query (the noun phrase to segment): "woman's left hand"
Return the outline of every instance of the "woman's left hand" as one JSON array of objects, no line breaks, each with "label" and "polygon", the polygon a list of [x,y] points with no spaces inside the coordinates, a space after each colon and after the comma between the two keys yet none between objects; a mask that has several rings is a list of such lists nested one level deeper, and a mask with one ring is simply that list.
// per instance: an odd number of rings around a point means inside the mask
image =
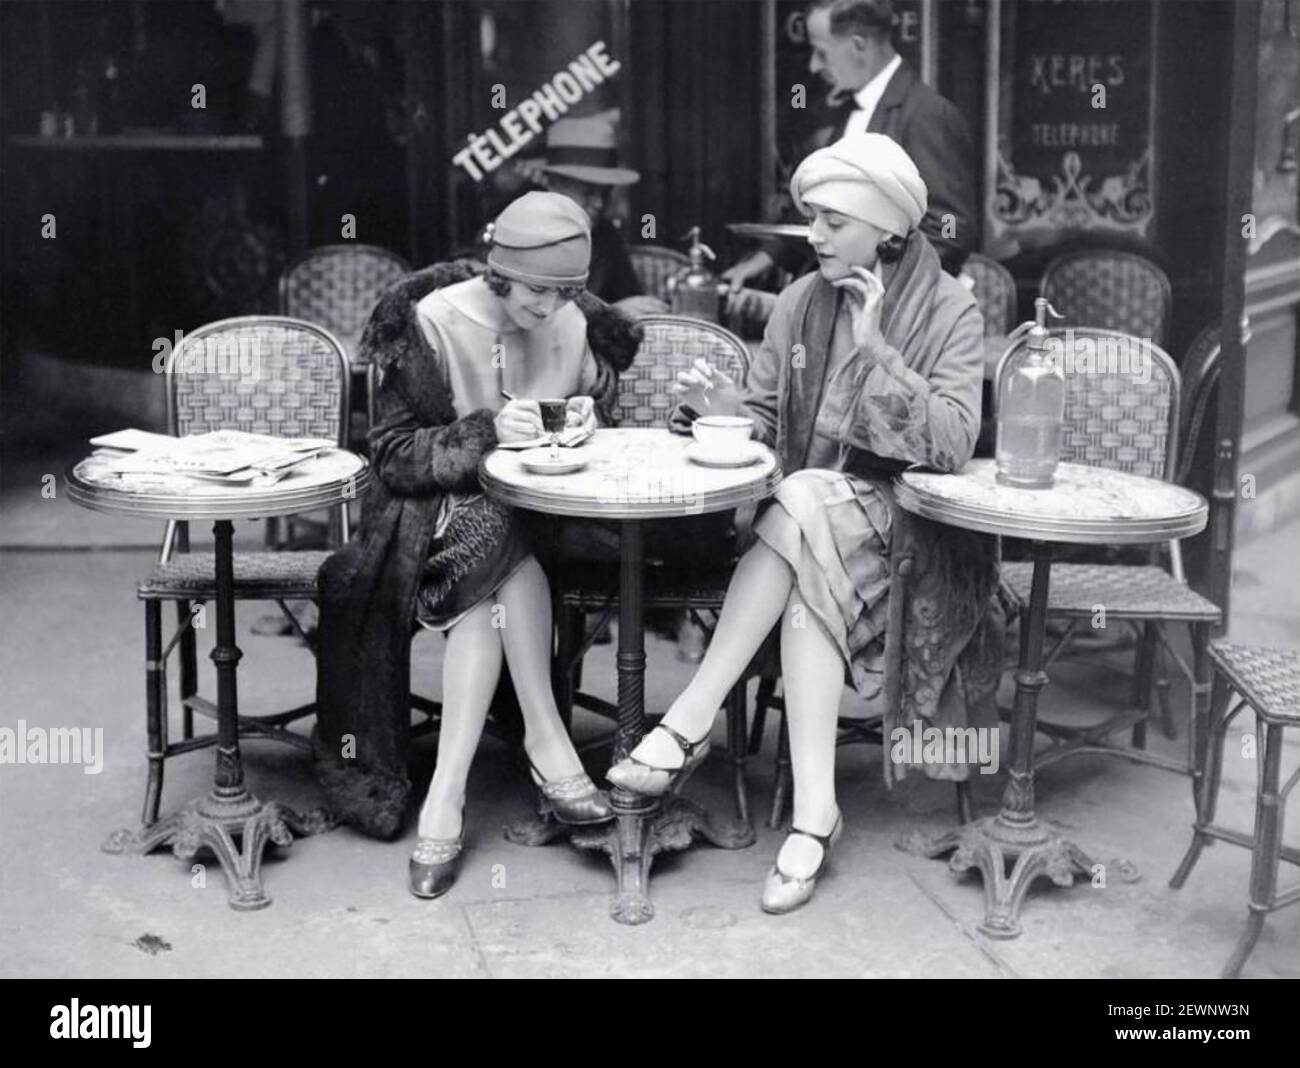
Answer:
[{"label": "woman's left hand", "polygon": [[880,326],[883,306],[884,286],[875,274],[861,267],[854,267],[852,276],[833,283],[847,291],[851,318],[854,344],[858,349],[875,357],[875,363],[897,379],[906,370],[906,365],[901,356],[885,339]]},{"label": "woman's left hand", "polygon": [[854,345],[865,350],[874,350],[884,340],[880,327],[884,293],[883,285],[873,272],[861,267],[854,267],[850,276],[837,280],[833,284],[846,292],[848,298]]},{"label": "woman's left hand", "polygon": [[593,397],[584,395],[568,398],[566,413],[566,427],[571,428],[580,427],[586,430],[594,430],[597,426]]}]

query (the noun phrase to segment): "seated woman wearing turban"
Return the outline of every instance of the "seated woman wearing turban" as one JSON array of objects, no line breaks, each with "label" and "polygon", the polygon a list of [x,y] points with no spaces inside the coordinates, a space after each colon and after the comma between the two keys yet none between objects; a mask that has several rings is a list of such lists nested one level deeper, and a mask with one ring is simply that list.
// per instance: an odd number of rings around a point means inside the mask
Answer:
[{"label": "seated woman wearing turban", "polygon": [[[410,890],[419,897],[437,897],[452,886],[460,860],[467,777],[504,662],[508,666],[523,714],[526,752],[546,810],[566,824],[599,823],[613,817],[607,800],[586,774],[558,713],[551,686],[550,649],[552,626],[548,583],[512,511],[486,498],[479,489],[476,464],[498,442],[536,439],[543,430],[537,398],[568,398],[570,425],[594,423],[593,397],[601,373],[588,341],[587,318],[573,303],[588,277],[591,241],[586,214],[568,197],[537,191],[516,200],[498,216],[486,274],[435,289],[412,304],[405,290],[386,296],[365,335],[383,372],[377,393],[378,416],[369,436],[374,472],[360,535],[327,561],[321,573],[322,602],[318,750],[327,792],[343,818],[382,838],[397,834],[409,786],[403,765],[408,710],[406,661],[414,622],[448,635],[442,669],[443,703],[436,768],[419,820],[419,841],[409,866]],[[413,312],[419,328],[387,322]],[[503,404],[503,390],[519,398]]]},{"label": "seated woman wearing turban", "polygon": [[887,619],[893,475],[913,463],[948,472],[970,459],[979,427],[982,369],[982,321],[971,293],[941,269],[938,255],[917,228],[926,208],[926,188],[908,154],[885,135],[856,133],[809,155],[791,178],[793,201],[811,221],[809,239],[820,268],[781,292],[744,391],[703,361],[678,377],[684,415],[707,408],[710,414],[738,413],[754,419],[756,436],[778,451],[786,478],[755,526],[756,541],[735,569],[714,637],[698,672],[658,726],[607,778],[631,791],[658,796],[676,787],[702,761],[718,708],[771,630],[778,624],[794,784],[793,826],[763,887],[762,908],[785,913],[807,902],[843,823],[834,788],[837,715],[846,670],[856,690],[867,698],[882,690],[883,630]]}]

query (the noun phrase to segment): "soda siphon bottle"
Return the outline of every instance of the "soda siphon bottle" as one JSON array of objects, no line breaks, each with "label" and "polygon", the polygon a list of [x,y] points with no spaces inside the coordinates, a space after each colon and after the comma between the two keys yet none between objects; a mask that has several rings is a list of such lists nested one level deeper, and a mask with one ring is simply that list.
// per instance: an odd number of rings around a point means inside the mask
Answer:
[{"label": "soda siphon bottle", "polygon": [[1061,446],[1065,399],[1065,381],[1060,361],[1052,358],[1049,333],[1046,324],[1046,314],[1061,318],[1044,297],[1035,298],[1035,321],[1022,326],[1028,328],[1028,341],[1004,358],[997,377],[997,426],[995,456],[997,482],[1022,488],[1048,488],[1052,486]]},{"label": "soda siphon bottle", "polygon": [[668,280],[667,287],[671,312],[676,315],[689,316],[714,322],[720,322],[721,295],[727,289],[706,265],[705,260],[713,260],[717,257],[711,248],[700,241],[700,228],[696,226],[691,228],[686,237],[692,242],[689,251],[690,265],[683,268]]}]

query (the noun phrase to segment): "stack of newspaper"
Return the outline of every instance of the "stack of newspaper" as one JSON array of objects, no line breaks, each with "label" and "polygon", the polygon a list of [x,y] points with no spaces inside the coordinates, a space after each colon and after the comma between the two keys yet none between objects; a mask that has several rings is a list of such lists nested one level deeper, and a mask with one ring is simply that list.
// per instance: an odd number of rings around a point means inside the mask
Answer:
[{"label": "stack of newspaper", "polygon": [[284,438],[232,430],[221,430],[179,438],[132,429],[128,429],[92,438],[90,443],[113,457],[108,470],[125,475],[183,475],[200,480],[230,485],[275,482],[285,477],[301,464],[335,447],[335,442],[318,438]]}]

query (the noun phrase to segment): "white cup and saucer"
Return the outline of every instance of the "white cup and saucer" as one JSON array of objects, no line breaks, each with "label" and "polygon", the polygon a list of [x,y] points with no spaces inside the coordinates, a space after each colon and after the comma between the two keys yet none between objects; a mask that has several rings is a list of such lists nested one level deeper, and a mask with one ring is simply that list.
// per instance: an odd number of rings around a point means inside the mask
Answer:
[{"label": "white cup and saucer", "polygon": [[748,466],[763,457],[763,446],[751,439],[753,431],[753,419],[740,416],[706,415],[696,418],[692,424],[692,433],[695,440],[684,449],[686,457],[693,462],[704,466],[730,468]]}]

